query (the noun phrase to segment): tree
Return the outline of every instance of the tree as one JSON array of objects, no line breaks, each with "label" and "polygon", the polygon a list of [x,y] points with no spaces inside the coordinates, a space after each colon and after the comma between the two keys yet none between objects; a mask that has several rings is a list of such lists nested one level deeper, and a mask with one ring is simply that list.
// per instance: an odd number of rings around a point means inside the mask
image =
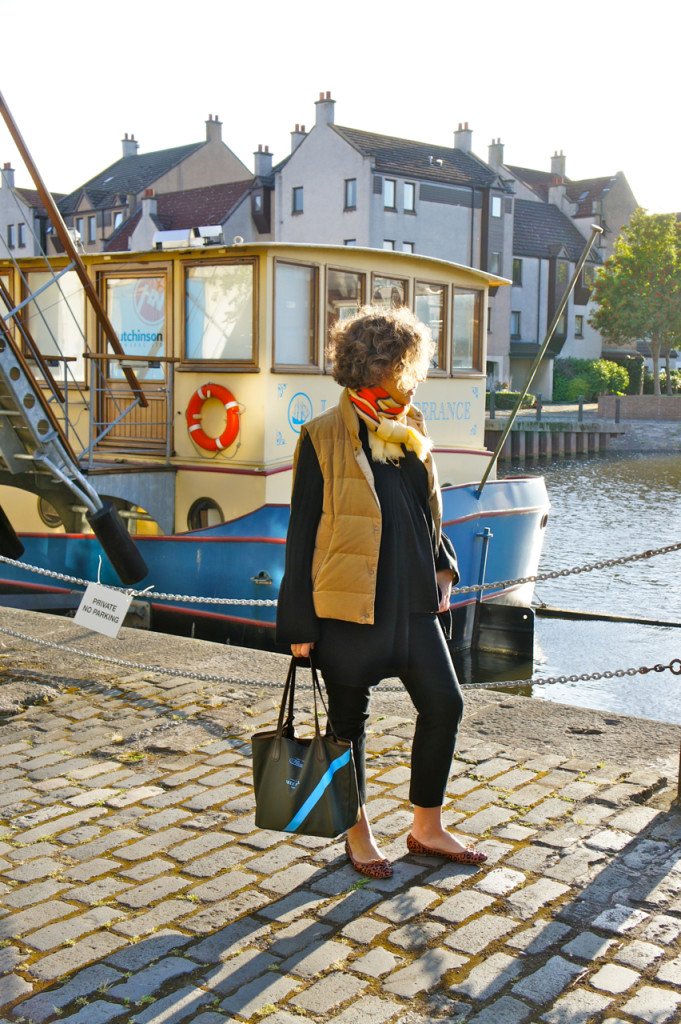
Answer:
[{"label": "tree", "polygon": [[637,209],[615,243],[614,252],[597,274],[593,296],[598,305],[589,322],[612,342],[629,342],[647,338],[650,344],[653,364],[654,394],[660,394],[659,364],[661,355],[665,355],[669,367],[669,355],[672,345],[681,341],[681,227],[674,214],[649,215],[642,209]]}]

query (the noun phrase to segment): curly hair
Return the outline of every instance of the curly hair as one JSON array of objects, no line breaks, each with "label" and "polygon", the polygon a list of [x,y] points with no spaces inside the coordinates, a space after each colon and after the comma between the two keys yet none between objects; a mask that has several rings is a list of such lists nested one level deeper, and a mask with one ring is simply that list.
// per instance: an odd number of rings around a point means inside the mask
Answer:
[{"label": "curly hair", "polygon": [[393,373],[407,388],[426,377],[434,349],[429,328],[417,318],[407,306],[388,308],[368,305],[362,308],[351,318],[336,321],[331,330],[327,352],[332,365],[331,372],[335,380],[342,386],[355,389],[378,384]]}]

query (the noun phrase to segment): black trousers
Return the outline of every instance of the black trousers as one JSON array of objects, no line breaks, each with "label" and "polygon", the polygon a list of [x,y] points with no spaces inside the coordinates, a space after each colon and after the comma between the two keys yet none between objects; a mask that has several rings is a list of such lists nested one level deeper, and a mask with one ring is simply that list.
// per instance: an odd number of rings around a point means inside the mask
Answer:
[{"label": "black trousers", "polygon": [[[410,795],[411,803],[421,807],[435,807],[443,804],[463,708],[463,698],[448,649],[435,615],[411,615],[409,625],[409,640],[406,664],[392,671],[379,674],[373,685],[389,674],[398,675],[410,696],[417,713],[412,745]],[[369,713],[371,686],[345,685],[325,680],[329,703],[329,717],[336,735],[351,741],[357,774],[360,802],[366,803],[365,731]],[[391,652],[386,652],[387,665]]]}]

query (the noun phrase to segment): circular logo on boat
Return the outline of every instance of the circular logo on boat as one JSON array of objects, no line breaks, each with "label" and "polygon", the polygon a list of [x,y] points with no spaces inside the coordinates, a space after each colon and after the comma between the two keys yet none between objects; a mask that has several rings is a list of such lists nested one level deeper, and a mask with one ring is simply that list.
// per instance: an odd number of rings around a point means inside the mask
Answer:
[{"label": "circular logo on boat", "polygon": [[134,302],[135,310],[140,319],[149,325],[157,325],[163,320],[165,299],[164,284],[160,278],[142,278],[137,283],[134,293]]},{"label": "circular logo on boat", "polygon": [[311,400],[307,394],[299,392],[292,396],[288,408],[288,421],[291,428],[295,433],[300,433],[301,427],[312,418],[312,405]]}]

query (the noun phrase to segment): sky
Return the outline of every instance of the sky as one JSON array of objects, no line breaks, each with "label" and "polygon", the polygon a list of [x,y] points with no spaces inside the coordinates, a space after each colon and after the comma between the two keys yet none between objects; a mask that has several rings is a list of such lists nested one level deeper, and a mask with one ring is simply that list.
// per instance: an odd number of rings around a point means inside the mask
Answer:
[{"label": "sky", "polygon": [[[69,193],[120,157],[123,134],[134,133],[142,153],[203,140],[209,113],[223,121],[223,140],[251,170],[257,144],[269,145],[276,162],[290,152],[290,133],[297,122],[313,127],[318,93],[331,91],[337,124],[440,145],[452,145],[457,124],[467,121],[473,132],[473,151],[484,160],[492,138],[502,138],[505,162],[549,171],[551,154],[560,149],[566,154],[566,176],[576,179],[624,172],[638,203],[652,213],[681,211],[681,133],[678,127],[679,88],[675,54],[681,19],[674,5],[656,0],[634,6],[629,0],[575,0],[567,6],[536,0],[469,2],[432,0],[428,3],[295,0],[249,4],[228,0],[195,0],[193,5],[171,0],[120,0],[110,7],[77,0],[34,0],[30,7],[5,4],[1,17],[3,40],[0,89],[50,190]],[[0,164],[12,163],[18,186],[32,186],[4,125],[0,121]]]}]

